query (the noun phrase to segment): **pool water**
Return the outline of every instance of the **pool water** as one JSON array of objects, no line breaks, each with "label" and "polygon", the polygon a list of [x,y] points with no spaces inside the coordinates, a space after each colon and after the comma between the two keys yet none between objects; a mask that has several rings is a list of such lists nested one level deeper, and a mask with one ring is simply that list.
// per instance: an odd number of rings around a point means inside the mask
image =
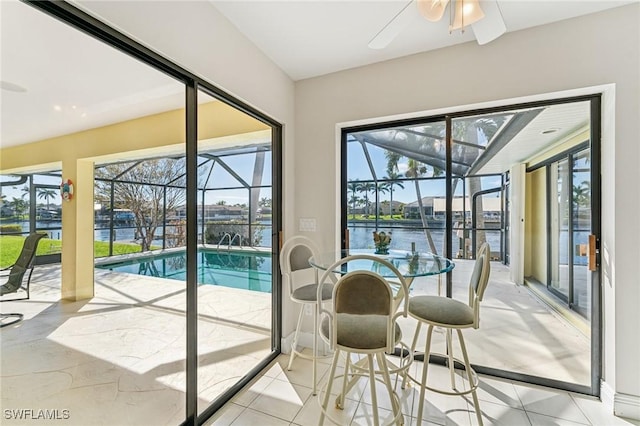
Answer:
[{"label": "pool water", "polygon": [[[199,250],[198,255],[198,267],[197,271],[198,283],[202,285],[216,285],[234,288],[270,293],[272,289],[272,266],[271,253],[242,252],[207,250]],[[181,252],[152,256],[147,256],[116,263],[95,265],[100,269],[144,275],[177,280],[186,282],[186,252]]]}]

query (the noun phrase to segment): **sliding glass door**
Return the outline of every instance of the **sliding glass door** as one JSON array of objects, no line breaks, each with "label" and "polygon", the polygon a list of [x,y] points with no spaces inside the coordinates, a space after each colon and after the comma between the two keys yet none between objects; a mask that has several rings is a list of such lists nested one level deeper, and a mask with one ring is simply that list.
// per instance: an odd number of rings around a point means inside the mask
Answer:
[{"label": "sliding glass door", "polygon": [[591,307],[591,274],[587,267],[589,243],[588,238],[592,233],[592,225],[590,148],[567,152],[566,157],[554,162],[548,166],[550,195],[549,200],[549,222],[550,226],[549,253],[550,265],[548,286],[549,290],[566,302],[569,307],[588,319]]},{"label": "sliding glass door", "polygon": [[[481,328],[467,338],[468,351],[477,371],[502,377],[598,395],[599,368],[598,267],[594,261],[588,268],[589,235],[598,236],[598,195],[594,185],[598,164],[590,155],[597,151],[598,137],[599,97],[593,96],[429,117],[344,129],[342,134],[343,182],[342,214],[345,248],[373,249],[372,231],[392,232],[391,249],[430,251],[452,258],[456,266],[447,278],[446,289],[439,280],[423,277],[412,281],[412,294],[439,294],[465,301],[477,248],[487,241],[491,249],[491,275],[481,310]],[[406,335],[412,336],[413,328],[407,326]]]}]

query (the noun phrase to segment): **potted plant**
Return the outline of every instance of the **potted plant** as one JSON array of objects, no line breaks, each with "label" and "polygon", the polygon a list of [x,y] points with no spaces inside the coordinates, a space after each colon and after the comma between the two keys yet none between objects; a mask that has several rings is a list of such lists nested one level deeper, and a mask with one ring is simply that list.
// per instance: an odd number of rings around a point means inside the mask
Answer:
[{"label": "potted plant", "polygon": [[373,239],[376,249],[374,254],[389,254],[389,246],[391,242],[392,233],[390,231],[388,234],[383,231],[379,233],[375,231],[373,233]]}]

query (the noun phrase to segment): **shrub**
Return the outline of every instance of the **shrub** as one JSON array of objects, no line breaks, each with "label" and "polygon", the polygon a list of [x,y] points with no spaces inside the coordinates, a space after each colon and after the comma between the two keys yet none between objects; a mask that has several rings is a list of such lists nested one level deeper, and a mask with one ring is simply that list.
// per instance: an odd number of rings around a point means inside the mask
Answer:
[{"label": "shrub", "polygon": [[258,224],[252,224],[252,234],[251,239],[249,235],[249,226],[247,223],[238,221],[220,221],[218,222],[209,222],[206,224],[205,237],[205,243],[210,244],[220,244],[227,245],[231,243],[235,246],[259,246],[262,239],[262,231],[265,226]]},{"label": "shrub", "polygon": [[0,225],[0,234],[18,234],[22,233],[22,229],[21,225],[16,224],[13,224],[9,225]]}]

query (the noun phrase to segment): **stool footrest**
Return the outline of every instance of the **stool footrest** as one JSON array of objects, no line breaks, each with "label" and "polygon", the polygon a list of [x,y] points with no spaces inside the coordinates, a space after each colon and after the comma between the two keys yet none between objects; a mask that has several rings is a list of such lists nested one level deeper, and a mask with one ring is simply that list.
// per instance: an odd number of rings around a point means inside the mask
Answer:
[{"label": "stool footrest", "polygon": [[[469,389],[462,391],[458,391],[456,388],[451,391],[443,389],[437,388],[432,387],[425,384],[425,389],[445,395],[454,396],[458,396],[465,395],[469,394],[473,392],[478,388],[479,384],[479,380],[477,374],[473,368],[469,368],[473,379]],[[463,361],[458,358],[453,357],[454,362],[459,364],[463,367],[458,369],[461,371],[467,371]],[[420,381],[411,376],[412,375],[407,374],[407,376],[411,381],[420,386],[421,385]],[[448,358],[446,354],[431,352],[430,355],[433,355]],[[466,377],[463,378],[466,380]]]}]

